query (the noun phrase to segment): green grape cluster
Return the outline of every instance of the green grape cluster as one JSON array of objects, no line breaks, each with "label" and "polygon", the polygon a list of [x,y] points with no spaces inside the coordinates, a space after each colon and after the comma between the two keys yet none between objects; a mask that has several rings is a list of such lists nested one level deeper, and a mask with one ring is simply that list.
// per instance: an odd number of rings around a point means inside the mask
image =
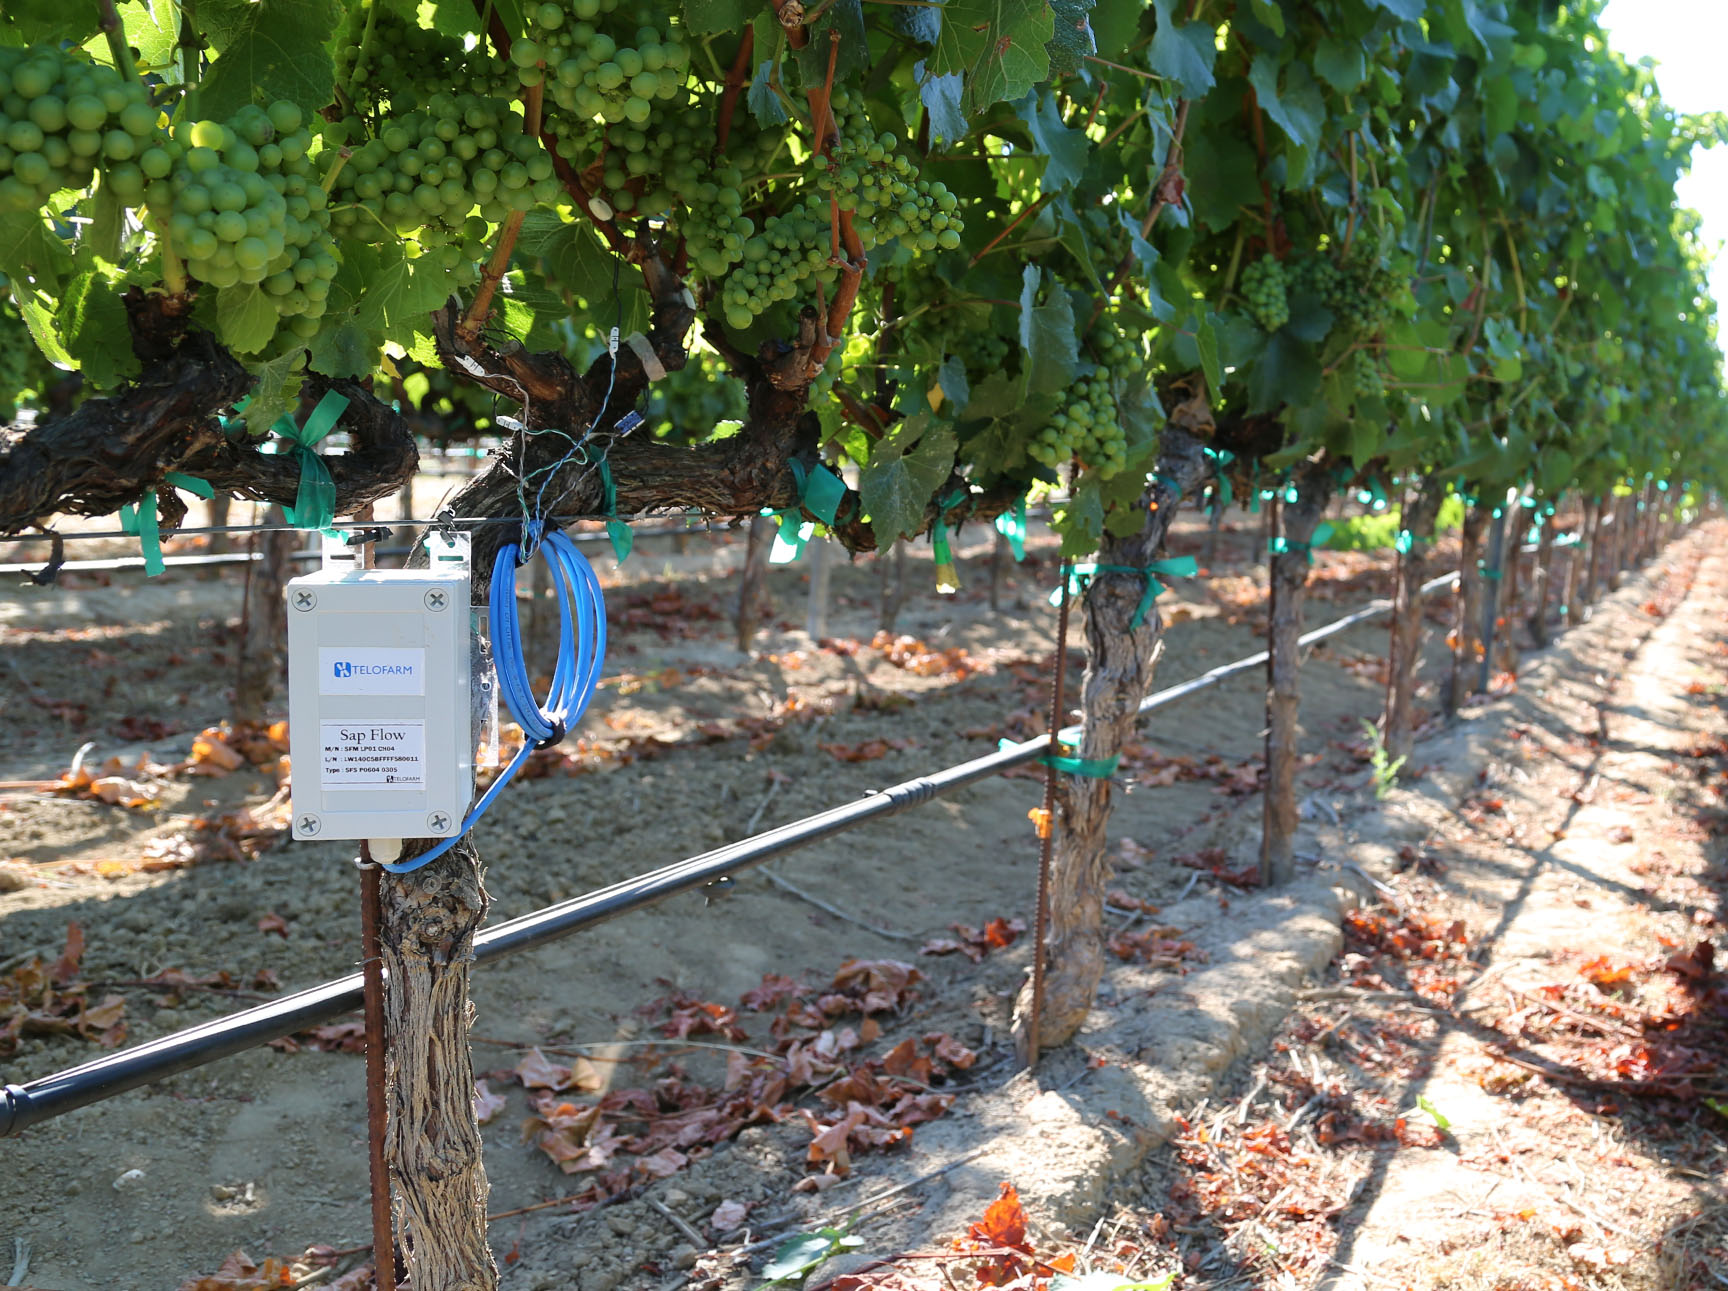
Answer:
[{"label": "green grape cluster", "polygon": [[308,153],[312,141],[298,106],[278,101],[266,109],[248,105],[225,123],[208,120],[178,123],[172,135],[141,153],[136,164],[149,181],[142,197],[158,230],[163,230],[193,278],[221,289],[241,284],[262,285],[272,304],[300,337],[314,334],[338,266],[325,192],[316,179]]},{"label": "green grape cluster", "polygon": [[1240,289],[1250,316],[1267,333],[1275,332],[1290,320],[1286,276],[1281,263],[1268,254],[1243,268],[1240,280]]},{"label": "green grape cluster", "polygon": [[1366,350],[1359,350],[1352,357],[1351,375],[1354,394],[1360,398],[1383,397],[1386,390],[1384,375],[1378,362],[1373,354]]},{"label": "green grape cluster", "polygon": [[516,79],[524,87],[544,82],[551,100],[565,112],[585,121],[642,125],[649,120],[654,103],[679,99],[684,89],[691,60],[682,30],[669,24],[663,29],[650,25],[626,26],[641,19],[640,8],[618,13],[620,0],[546,0],[528,9],[529,33],[511,44],[510,60]]},{"label": "green grape cluster", "polygon": [[744,257],[746,243],[754,234],[754,222],[743,214],[743,173],[735,166],[726,165],[716,170],[711,180],[704,181],[685,195],[686,215],[679,220],[690,262],[700,273],[717,278],[725,274]]},{"label": "green grape cluster", "polygon": [[[475,208],[484,220],[496,224],[511,212],[554,201],[563,190],[554,175],[552,160],[535,138],[523,134],[521,118],[503,101],[468,95],[437,94],[421,110],[388,119],[375,138],[355,148],[336,175],[332,195],[332,226],[342,235],[368,241],[390,241],[429,226],[450,231],[461,229]],[[432,238],[441,246],[449,240]]]},{"label": "green grape cluster", "polygon": [[142,85],[125,80],[119,71],[52,44],[23,47],[0,47],[0,213],[39,210],[57,190],[86,188],[99,165],[107,165],[134,197],[143,190],[143,176],[132,163],[156,136],[158,115]]},{"label": "green grape cluster", "polygon": [[1002,369],[1007,363],[1011,348],[1009,340],[991,328],[970,328],[950,341],[949,349],[960,358],[970,371],[986,373]]},{"label": "green grape cluster", "polygon": [[920,251],[951,250],[959,247],[964,225],[957,211],[958,199],[941,183],[919,179],[913,161],[894,150],[898,138],[887,131],[863,144],[843,144],[834,150],[831,164],[818,163],[817,187],[825,195],[838,195],[841,208],[854,212],[855,226],[866,249],[888,238],[904,239]]},{"label": "green grape cluster", "polygon": [[1291,289],[1315,295],[1334,316],[1332,331],[1353,337],[1376,336],[1390,318],[1399,282],[1398,273],[1365,257],[1350,257],[1341,266],[1322,255],[1316,255],[1297,262],[1291,276]]},{"label": "green grape cluster", "polygon": [[383,0],[350,9],[339,34],[336,50],[336,82],[345,88],[355,110],[370,115],[387,102],[391,111],[402,114],[422,107],[429,98],[467,79],[468,57],[459,41],[411,21],[387,7]]},{"label": "green grape cluster", "polygon": [[1109,480],[1126,466],[1126,438],[1121,426],[1111,382],[1112,370],[1102,365],[1089,377],[1076,381],[1069,389],[1069,402],[1056,412],[1028,447],[1028,454],[1037,462],[1052,469],[1072,458],[1077,458],[1084,467]]},{"label": "green grape cluster", "polygon": [[718,356],[703,348],[691,353],[685,366],[650,386],[646,410],[647,426],[656,437],[672,443],[693,443],[708,437],[718,421],[743,420],[748,410],[743,385],[727,375]]},{"label": "green grape cluster", "polygon": [[796,299],[807,280],[820,275],[831,279],[835,271],[827,265],[830,241],[827,203],[812,199],[784,213],[768,217],[761,230],[743,241],[741,263],[727,277],[722,302],[728,324],[736,330],[748,329],[759,315],[776,303]]}]

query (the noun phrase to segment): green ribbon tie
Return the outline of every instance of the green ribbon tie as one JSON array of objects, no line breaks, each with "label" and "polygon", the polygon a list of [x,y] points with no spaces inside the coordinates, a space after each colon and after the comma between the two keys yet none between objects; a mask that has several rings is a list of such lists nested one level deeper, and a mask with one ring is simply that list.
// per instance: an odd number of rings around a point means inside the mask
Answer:
[{"label": "green ribbon tie", "polygon": [[1490,581],[1500,581],[1503,575],[1503,571],[1499,569],[1490,569],[1486,567],[1479,567],[1479,575],[1482,579]]},{"label": "green ribbon tie", "polygon": [[177,488],[191,493],[204,500],[211,500],[214,496],[214,487],[206,480],[175,471],[165,472],[165,481]]},{"label": "green ribbon tie", "polygon": [[938,513],[932,527],[932,544],[938,593],[949,594],[959,591],[959,581],[949,540],[945,517],[948,511],[968,497],[966,488],[957,488],[938,501]]},{"label": "green ribbon tie", "polygon": [[[1120,760],[1120,754],[1100,759],[1089,759],[1059,754],[1049,754],[1037,759],[1039,764],[1051,767],[1060,772],[1092,778],[1107,779],[1115,773]],[[1001,739],[998,746],[1000,751],[1014,746],[1016,741]]]},{"label": "green ribbon tie", "polygon": [[605,528],[615,556],[616,563],[621,566],[633,551],[634,532],[629,525],[618,517],[615,483],[607,459],[603,457],[597,462],[603,494],[603,513],[606,517]]},{"label": "green ribbon tie", "polygon": [[1431,545],[1433,538],[1420,536],[1407,529],[1400,529],[1394,543],[1394,550],[1401,555],[1409,555],[1416,547]]},{"label": "green ribbon tie", "polygon": [[328,390],[308,415],[304,423],[297,426],[291,415],[285,414],[272,425],[271,431],[292,445],[302,467],[294,505],[282,509],[289,524],[302,528],[330,531],[333,526],[336,489],[328,468],[314,449],[336,425],[349,403],[347,397],[334,390]]},{"label": "green ribbon tie", "polygon": [[143,494],[138,504],[127,504],[121,507],[119,513],[120,528],[123,532],[138,536],[147,576],[154,577],[166,571],[160,539],[156,489],[150,489]]},{"label": "green ribbon tie", "polygon": [[1357,492],[1357,501],[1363,505],[1370,505],[1373,510],[1377,511],[1384,510],[1388,503],[1388,499],[1383,487],[1378,479],[1369,480],[1368,486]]},{"label": "green ribbon tie", "polygon": [[803,520],[802,512],[807,509],[829,527],[836,522],[837,509],[847,493],[844,482],[824,465],[818,464],[814,471],[807,471],[803,463],[794,459],[788,463],[798,487],[798,503],[791,507],[778,509],[764,508],[760,514],[776,518],[778,530],[770,558],[770,564],[786,564],[796,562],[814,533],[815,523]]},{"label": "green ribbon tie", "polygon": [[1219,506],[1228,507],[1233,502],[1233,488],[1225,468],[1235,459],[1232,450],[1216,450],[1204,446],[1202,451],[1213,465],[1216,483],[1216,490]]},{"label": "green ribbon tie", "polygon": [[[1138,575],[1145,579],[1145,588],[1130,623],[1130,630],[1140,629],[1156,597],[1168,590],[1161,577],[1193,577],[1198,575],[1197,559],[1191,555],[1151,562],[1144,567],[1088,562],[1078,563],[1071,568],[1067,588],[1070,597],[1080,596],[1096,575],[1104,573],[1120,573]],[[1050,594],[1049,602],[1053,607],[1060,604],[1063,589],[1060,585]]]},{"label": "green ribbon tie", "polygon": [[1008,541],[1013,558],[1017,563],[1024,560],[1027,529],[1026,521],[1027,501],[1023,495],[1015,504],[1011,511],[1002,513],[994,521],[995,530]]},{"label": "green ribbon tie", "polygon": [[1304,554],[1309,564],[1313,563],[1313,552],[1316,547],[1324,546],[1334,532],[1334,526],[1329,522],[1323,522],[1316,527],[1309,541],[1297,541],[1277,536],[1269,541],[1269,552],[1274,555],[1280,555],[1296,552]]},{"label": "green ribbon tie", "polygon": [[1166,473],[1156,473],[1153,477],[1154,481],[1165,484],[1173,494],[1173,502],[1179,503],[1182,497],[1182,490],[1178,481],[1172,476]]}]

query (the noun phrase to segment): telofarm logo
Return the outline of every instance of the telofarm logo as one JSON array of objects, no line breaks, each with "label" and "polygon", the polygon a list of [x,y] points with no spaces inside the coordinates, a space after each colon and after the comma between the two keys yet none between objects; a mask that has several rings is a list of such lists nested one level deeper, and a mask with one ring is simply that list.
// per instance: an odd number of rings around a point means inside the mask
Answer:
[{"label": "telofarm logo", "polygon": [[392,663],[376,664],[337,660],[332,662],[334,677],[340,679],[352,679],[364,677],[414,677],[416,665],[409,663]]}]

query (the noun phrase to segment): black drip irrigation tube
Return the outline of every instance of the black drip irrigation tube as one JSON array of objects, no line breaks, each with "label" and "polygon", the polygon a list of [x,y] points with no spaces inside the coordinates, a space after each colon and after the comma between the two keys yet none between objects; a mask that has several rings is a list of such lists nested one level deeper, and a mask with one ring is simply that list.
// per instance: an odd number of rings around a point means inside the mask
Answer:
[{"label": "black drip irrigation tube", "polygon": [[[545,945],[621,915],[728,876],[877,819],[891,815],[1043,757],[1051,743],[1047,735],[865,795],[859,799],[483,930],[474,937],[474,962],[486,964]],[[30,1082],[0,1087],[0,1137],[10,1137],[52,1118],[336,1019],[362,1007],[362,977],[357,973]],[[1264,665],[1267,652],[1259,652],[1147,697],[1138,707],[1142,716]],[[1392,602],[1381,600],[1299,637],[1304,648],[1389,612]],[[1424,595],[1456,580],[1450,572],[1424,584]],[[1078,739],[1079,727],[1069,727],[1058,734],[1064,744]]]}]

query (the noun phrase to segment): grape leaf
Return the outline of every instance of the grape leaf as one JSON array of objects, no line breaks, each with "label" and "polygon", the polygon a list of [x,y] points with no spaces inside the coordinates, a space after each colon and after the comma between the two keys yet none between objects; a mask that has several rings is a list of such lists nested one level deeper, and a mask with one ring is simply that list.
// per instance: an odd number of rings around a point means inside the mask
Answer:
[{"label": "grape leaf", "polygon": [[930,0],[930,2],[912,5],[895,5],[892,10],[893,25],[897,31],[919,44],[934,45],[939,38],[942,26],[941,0]]},{"label": "grape leaf", "polygon": [[86,6],[66,3],[62,0],[7,0],[0,8],[0,24],[10,24],[26,44],[46,41],[79,43],[99,31],[99,8],[95,5]]},{"label": "grape leaf", "polygon": [[1200,319],[1195,332],[1195,343],[1207,387],[1215,399],[1222,386],[1218,341],[1211,316],[1205,316]]},{"label": "grape leaf", "polygon": [[1426,0],[1369,0],[1369,2],[1405,21],[1419,21],[1425,12]]},{"label": "grape leaf", "polygon": [[[155,0],[154,4],[143,3],[138,0],[128,0],[118,6],[128,45],[137,49],[144,62],[171,83],[179,83],[176,55],[178,40],[179,14],[177,6],[165,0]],[[92,38],[85,47],[100,61],[112,64],[105,38]]]},{"label": "grape leaf", "polygon": [[259,364],[256,370],[257,380],[245,411],[246,423],[252,433],[261,435],[283,414],[292,412],[297,408],[305,373],[299,370],[305,356],[305,351],[292,350],[282,355]]},{"label": "grape leaf", "polygon": [[1247,381],[1251,413],[1274,411],[1282,404],[1301,407],[1313,400],[1321,385],[1322,371],[1309,346],[1282,331],[1270,338],[1264,351],[1250,370]]},{"label": "grape leaf", "polygon": [[1047,0],[948,0],[944,8],[942,30],[928,64],[938,74],[964,74],[963,106],[968,116],[975,116],[995,102],[1019,100],[1049,74],[1050,59],[1046,46],[1054,34],[1054,15]]},{"label": "grape leaf", "polygon": [[1052,511],[1052,526],[1061,537],[1060,554],[1066,558],[1088,555],[1096,550],[1103,533],[1105,509],[1101,493],[1102,483],[1094,471],[1085,471],[1073,488],[1068,504]]},{"label": "grape leaf", "polygon": [[1015,110],[1027,127],[1035,146],[1046,159],[1041,185],[1044,192],[1051,192],[1080,183],[1092,146],[1084,130],[1069,128],[1064,122],[1051,91],[1041,94],[1033,93],[1016,103]]},{"label": "grape leaf", "polygon": [[896,424],[875,446],[860,476],[859,493],[880,545],[884,547],[902,537],[911,537],[922,529],[928,504],[950,474],[958,444],[952,427],[924,410]]},{"label": "grape leaf", "polygon": [[868,38],[864,23],[861,0],[832,0],[821,7],[821,17],[809,26],[809,40],[805,47],[795,51],[801,84],[816,89],[825,83],[831,44],[830,32],[838,32],[839,40],[834,73],[836,84],[854,79],[871,66]]},{"label": "grape leaf", "polygon": [[52,293],[58,290],[61,274],[70,270],[71,258],[63,243],[53,235],[36,210],[0,215],[0,271],[15,280],[31,282],[41,290]]},{"label": "grape leaf", "polygon": [[1363,46],[1357,41],[1338,38],[1324,38],[1316,46],[1314,63],[1316,72],[1337,91],[1348,94],[1356,91],[1366,78],[1366,65]]},{"label": "grape leaf", "polygon": [[377,362],[379,344],[376,334],[368,332],[356,324],[350,316],[327,313],[321,321],[323,325],[309,346],[312,366],[325,375],[339,377],[362,378],[371,374]]},{"label": "grape leaf", "polygon": [[132,348],[128,317],[120,296],[114,291],[109,274],[98,267],[83,271],[66,284],[55,315],[55,323],[68,355],[77,363],[92,387],[110,391],[141,368]]},{"label": "grape leaf", "polygon": [[1248,79],[1256,94],[1259,105],[1292,142],[1310,153],[1317,147],[1324,118],[1324,104],[1317,87],[1304,67],[1295,63],[1288,64],[1283,92],[1278,89],[1279,67],[1275,54],[1263,51],[1255,56],[1250,68]]},{"label": "grape leaf", "polygon": [[918,82],[920,98],[927,112],[932,135],[937,138],[953,141],[964,137],[968,129],[964,112],[960,109],[964,78],[958,73],[939,75],[928,72],[926,60],[918,60],[913,67],[914,75]]},{"label": "grape leaf", "polygon": [[220,290],[217,296],[217,329],[222,342],[234,351],[243,354],[255,353],[264,348],[274,336],[279,316],[264,290],[257,285],[240,283]]},{"label": "grape leaf", "polygon": [[71,369],[75,364],[60,342],[51,314],[36,293],[13,290],[13,300],[38,348],[49,361],[59,367]]},{"label": "grape leaf", "polygon": [[1185,97],[1192,99],[1204,94],[1214,83],[1213,68],[1217,51],[1214,30],[1205,24],[1191,23],[1178,26],[1172,17],[1177,0],[1151,0],[1157,16],[1157,26],[1148,54],[1151,71],[1176,82]]},{"label": "grape leaf", "polygon": [[1285,20],[1277,0],[1251,0],[1251,6],[1254,16],[1268,27],[1275,36],[1283,37],[1286,30]]},{"label": "grape leaf", "polygon": [[745,0],[684,0],[685,27],[692,35],[703,36],[741,31],[755,15],[758,6]]},{"label": "grape leaf", "polygon": [[970,389],[964,363],[958,356],[950,356],[942,362],[938,372],[938,382],[946,403],[951,405],[950,412],[956,416],[963,413],[970,399]]},{"label": "grape leaf", "polygon": [[218,118],[229,116],[245,105],[285,99],[311,109],[329,102],[333,95],[334,67],[328,47],[338,24],[338,7],[332,0],[259,0],[254,4],[233,0],[199,0],[197,19],[217,53],[210,72],[197,89],[198,114]]},{"label": "grape leaf", "polygon": [[1035,304],[1041,274],[1036,265],[1028,264],[1023,271],[1019,337],[1024,356],[1025,391],[1029,395],[1052,393],[1065,389],[1074,377],[1079,359],[1072,302],[1066,290],[1058,282],[1045,305]]},{"label": "grape leaf", "polygon": [[747,92],[747,105],[758,124],[768,128],[784,124],[789,118],[779,97],[772,88],[771,79],[775,64],[771,61],[763,61],[758,65],[755,75]]},{"label": "grape leaf", "polygon": [[425,317],[444,303],[453,284],[453,277],[430,257],[409,261],[397,247],[382,250],[378,267],[368,276],[355,313],[354,322],[363,330],[384,332],[387,339],[405,339]]},{"label": "grape leaf", "polygon": [[1096,36],[1088,20],[1096,0],[1052,0],[1054,34],[1047,47],[1050,60],[1050,75],[1055,76],[1071,76],[1081,71],[1085,58],[1097,52]]},{"label": "grape leaf", "polygon": [[1146,7],[1135,0],[1097,0],[1089,16],[1089,23],[1098,46],[1107,50],[1122,51],[1135,43]]}]

